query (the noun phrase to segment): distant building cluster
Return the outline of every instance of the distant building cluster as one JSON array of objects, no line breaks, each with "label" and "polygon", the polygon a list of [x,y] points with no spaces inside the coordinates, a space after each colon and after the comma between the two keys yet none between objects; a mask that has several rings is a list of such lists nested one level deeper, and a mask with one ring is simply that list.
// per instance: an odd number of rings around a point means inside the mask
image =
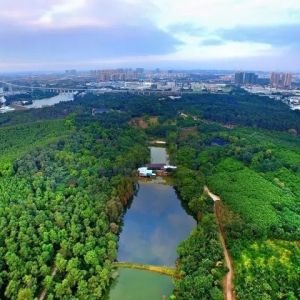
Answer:
[{"label": "distant building cluster", "polygon": [[184,79],[188,77],[188,73],[186,72],[180,72],[172,70],[163,71],[159,69],[156,69],[156,70],[148,72],[144,74],[145,78],[149,79],[153,79],[157,78],[159,79],[163,78],[168,79]]},{"label": "distant building cluster", "polygon": [[134,70],[130,68],[119,68],[121,69],[117,69],[97,70],[92,70],[90,71],[90,75],[91,77],[100,81],[108,81],[131,80],[135,80],[140,78],[144,72],[144,68],[138,68]]},{"label": "distant building cluster", "polygon": [[77,74],[76,70],[65,70],[65,74],[68,75],[76,75]]},{"label": "distant building cluster", "polygon": [[285,73],[281,74],[276,72],[271,72],[270,75],[270,84],[273,86],[279,86],[286,87],[290,87],[292,82],[292,77],[293,77],[292,73]]},{"label": "distant building cluster", "polygon": [[259,84],[264,85],[269,84],[274,87],[290,87],[291,85],[293,76],[292,73],[280,73],[274,72],[270,73],[270,74],[269,78],[258,78],[258,75],[254,73],[250,72],[247,72],[239,71],[235,73],[234,79],[234,83],[237,85],[243,85],[241,84],[250,85],[254,85]]},{"label": "distant building cluster", "polygon": [[235,73],[235,84],[239,85],[246,84],[254,85],[257,84],[258,80],[258,75],[254,73],[249,72],[245,72],[239,71]]},{"label": "distant building cluster", "polygon": [[150,79],[148,80],[157,79],[180,79],[187,78],[188,75],[187,72],[176,72],[172,70],[162,71],[160,69],[156,69],[152,71],[145,72],[144,68],[137,68],[134,70],[130,68],[121,68],[119,69],[95,70],[90,70],[90,75],[93,79],[105,82],[106,81],[123,81],[145,79]]}]

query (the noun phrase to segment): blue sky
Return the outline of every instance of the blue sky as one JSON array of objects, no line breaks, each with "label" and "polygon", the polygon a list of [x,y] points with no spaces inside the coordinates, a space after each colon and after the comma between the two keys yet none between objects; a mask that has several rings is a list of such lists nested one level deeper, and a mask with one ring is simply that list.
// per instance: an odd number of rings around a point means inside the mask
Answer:
[{"label": "blue sky", "polygon": [[205,0],[50,0],[1,0],[0,21],[0,71],[34,70],[95,69],[121,67],[135,67],[177,69],[230,69],[300,71],[300,0],[294,0]]}]

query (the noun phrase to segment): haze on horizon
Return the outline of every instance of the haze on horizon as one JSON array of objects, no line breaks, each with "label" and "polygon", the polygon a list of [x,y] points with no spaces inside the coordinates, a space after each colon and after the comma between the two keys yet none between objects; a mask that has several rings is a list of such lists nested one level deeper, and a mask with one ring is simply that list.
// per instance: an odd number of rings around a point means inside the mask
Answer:
[{"label": "haze on horizon", "polygon": [[135,67],[177,69],[230,69],[300,71],[300,41],[298,37],[300,30],[300,0],[283,1],[275,0],[209,0],[109,0],[33,0],[29,1],[19,0],[2,0],[0,14],[0,71],[84,69],[96,69],[122,67]]}]

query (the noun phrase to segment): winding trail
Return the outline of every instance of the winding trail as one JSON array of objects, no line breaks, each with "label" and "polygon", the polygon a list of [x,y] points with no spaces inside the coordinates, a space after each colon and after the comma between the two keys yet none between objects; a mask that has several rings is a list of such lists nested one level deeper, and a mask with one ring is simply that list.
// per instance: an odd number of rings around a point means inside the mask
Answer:
[{"label": "winding trail", "polygon": [[213,199],[214,203],[214,209],[217,220],[221,235],[221,242],[224,252],[225,259],[227,266],[229,270],[225,276],[223,280],[223,293],[226,300],[235,300],[236,298],[235,294],[233,290],[234,285],[233,284],[234,273],[233,270],[232,260],[229,254],[229,252],[226,246],[225,240],[225,236],[224,231],[221,225],[220,218],[219,204],[221,200],[220,197],[212,193],[209,189],[207,185],[204,186],[204,191]]}]

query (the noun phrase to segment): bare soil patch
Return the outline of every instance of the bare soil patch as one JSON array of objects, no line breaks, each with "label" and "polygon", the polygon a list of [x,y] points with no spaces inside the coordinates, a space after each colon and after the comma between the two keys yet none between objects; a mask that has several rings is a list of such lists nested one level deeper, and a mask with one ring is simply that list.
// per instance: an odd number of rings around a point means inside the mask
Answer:
[{"label": "bare soil patch", "polygon": [[148,124],[141,118],[135,117],[137,118],[132,118],[128,123],[136,127],[145,128],[149,127],[148,126]]},{"label": "bare soil patch", "polygon": [[198,131],[196,127],[189,127],[181,129],[180,136],[181,139],[184,139],[188,137],[188,135],[192,135],[194,136],[198,135]]}]

